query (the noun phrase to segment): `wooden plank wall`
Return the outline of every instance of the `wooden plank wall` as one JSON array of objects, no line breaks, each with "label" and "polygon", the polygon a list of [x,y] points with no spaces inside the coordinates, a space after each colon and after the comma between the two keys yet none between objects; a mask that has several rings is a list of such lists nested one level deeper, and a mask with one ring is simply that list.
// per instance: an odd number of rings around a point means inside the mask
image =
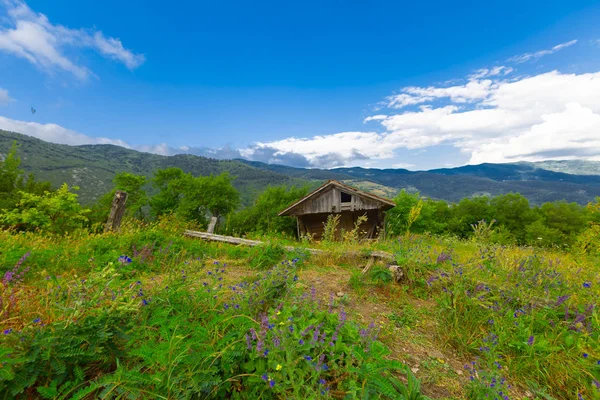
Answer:
[{"label": "wooden plank wall", "polygon": [[341,194],[340,189],[336,187],[332,187],[314,198],[307,201],[295,210],[294,215],[316,214],[325,213],[338,213],[342,211],[351,211],[374,210],[379,209],[380,203],[368,198],[364,198],[351,194],[351,203],[341,203]]}]

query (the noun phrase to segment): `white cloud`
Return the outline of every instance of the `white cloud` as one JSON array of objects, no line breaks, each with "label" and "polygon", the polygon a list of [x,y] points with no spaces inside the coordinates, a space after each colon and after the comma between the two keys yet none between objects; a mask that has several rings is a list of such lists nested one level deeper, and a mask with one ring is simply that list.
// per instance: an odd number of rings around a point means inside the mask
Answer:
[{"label": "white cloud", "polygon": [[[259,143],[241,152],[245,157],[252,158],[257,149],[267,148],[280,157],[292,153],[304,156],[312,166],[366,164],[379,160],[387,160],[392,163],[399,149],[422,149],[443,144],[453,146],[470,158],[470,163],[495,162],[511,162],[523,160],[560,159],[600,159],[600,72],[581,74],[565,74],[554,71],[510,81],[505,79],[502,72],[496,73],[489,79],[489,70],[481,75],[487,79],[474,79],[471,75],[465,84],[448,87],[410,87],[401,90],[418,98],[446,99],[450,104],[436,107],[422,103],[417,110],[387,115],[381,114],[366,118],[365,121],[378,121],[383,128],[383,132],[347,132],[303,138],[290,138],[271,142]],[[389,107],[394,108],[397,104],[390,102]]]},{"label": "white cloud", "polygon": [[282,156],[289,153],[301,155],[313,166],[339,166],[357,160],[365,160],[375,158],[390,158],[393,154],[393,149],[387,149],[383,147],[383,136],[375,132],[343,132],[330,135],[317,136],[310,138],[291,138],[265,143],[259,142],[248,148],[239,150],[244,158],[255,159],[257,154],[264,149],[272,150],[272,157]]},{"label": "white cloud", "polygon": [[112,37],[105,37],[101,31],[68,28],[61,25],[51,23],[45,15],[33,11],[23,2],[19,0],[0,0],[0,6],[4,6],[7,12],[7,18],[0,20],[0,51],[4,51],[25,59],[46,72],[53,72],[57,70],[62,70],[70,73],[82,80],[93,74],[89,69],[76,63],[67,56],[65,49],[89,48],[96,51],[105,57],[121,62],[129,69],[135,69],[145,61],[144,55],[134,53],[124,48],[120,40]]},{"label": "white cloud", "polygon": [[0,116],[0,129],[8,131],[20,133],[38,138],[45,141],[61,144],[75,145],[92,144],[112,144],[128,148],[132,147],[122,140],[116,140],[105,138],[94,138],[65,128],[59,125],[50,123],[48,124],[42,124],[34,122],[30,122],[15,120]]},{"label": "white cloud", "polygon": [[564,110],[542,116],[543,122],[536,124],[516,135],[502,139],[498,142],[484,143],[472,153],[471,163],[525,161],[539,161],[551,159],[570,159],[600,157],[600,114],[587,107],[582,106],[578,103],[570,103],[565,106]]},{"label": "white cloud", "polygon": [[489,68],[483,68],[478,70],[474,73],[469,76],[470,79],[479,79],[497,76],[500,75],[507,75],[514,71],[513,67],[499,66]]},{"label": "white cloud", "polygon": [[423,96],[413,96],[409,94],[403,93],[401,94],[395,95],[387,97],[387,106],[391,108],[403,108],[407,106],[421,104],[433,100],[433,97]]},{"label": "white cloud", "polygon": [[364,123],[372,121],[376,121],[383,120],[387,119],[389,117],[386,115],[381,115],[381,114],[379,115],[369,116],[363,120]]},{"label": "white cloud", "polygon": [[0,105],[4,105],[9,103],[14,100],[9,96],[8,91],[8,90],[0,88]]},{"label": "white cloud", "polygon": [[525,53],[517,56],[511,57],[508,61],[519,63],[527,62],[527,61],[539,59],[541,57],[552,54],[560,50],[573,45],[577,43],[577,40],[571,40],[571,41],[559,44],[555,46],[550,49],[541,50],[536,52],[530,53]]},{"label": "white cloud", "polygon": [[121,62],[126,65],[126,67],[132,70],[138,67],[145,62],[145,56],[141,54],[135,54],[124,48],[120,40],[113,38],[106,38],[102,32],[94,32],[94,43],[96,48],[105,56]]},{"label": "white cloud", "polygon": [[426,103],[441,99],[447,99],[453,102],[460,103],[469,103],[481,101],[489,95],[491,90],[497,83],[490,79],[479,79],[475,77],[492,77],[500,74],[503,76],[513,71],[512,68],[502,67],[496,67],[492,69],[482,69],[470,76],[468,81],[464,84],[445,87],[441,86],[418,87],[414,86],[406,87],[402,89],[403,93],[387,97],[387,107],[399,109],[408,106]]}]

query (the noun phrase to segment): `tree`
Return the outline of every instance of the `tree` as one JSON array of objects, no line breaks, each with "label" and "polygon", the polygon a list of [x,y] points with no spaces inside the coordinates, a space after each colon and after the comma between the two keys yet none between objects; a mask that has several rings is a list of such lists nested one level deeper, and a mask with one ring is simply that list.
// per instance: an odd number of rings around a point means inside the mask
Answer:
[{"label": "tree", "polygon": [[[450,216],[450,210],[447,203],[443,200],[421,199],[420,193],[409,193],[403,190],[393,199],[397,206],[386,213],[388,224],[387,229],[389,235],[396,236],[406,231],[407,227],[414,233],[423,233],[428,232],[434,234],[441,234],[445,232],[447,222]],[[414,216],[418,217],[414,221],[410,221],[411,210]],[[418,210],[418,216],[415,214]]]},{"label": "tree", "polygon": [[[89,210],[83,209],[79,203],[77,194],[70,191],[68,186],[65,182],[57,191],[53,192],[47,191],[41,195],[23,192],[17,208],[0,215],[0,222],[3,226],[21,230],[34,230],[38,229],[48,232],[62,234],[84,226],[88,220],[86,216]],[[73,187],[74,191],[79,188]]]},{"label": "tree", "polygon": [[193,220],[205,225],[209,214],[218,218],[234,210],[239,204],[239,194],[232,184],[232,178],[228,173],[224,173],[217,175],[194,177],[190,174],[186,174],[181,178],[173,181],[173,187],[181,196],[177,210],[177,214],[189,220]]},{"label": "tree", "polygon": [[419,203],[420,199],[420,193],[408,193],[406,190],[402,189],[398,195],[394,199],[396,206],[388,211],[386,212],[387,220],[387,233],[392,236],[398,236],[404,233],[409,226],[409,218],[411,211],[415,209]]},{"label": "tree", "polygon": [[19,189],[22,172],[19,168],[21,162],[20,158],[17,154],[17,144],[14,140],[10,150],[2,162],[0,160],[0,193],[12,193],[18,189]]},{"label": "tree", "polygon": [[128,193],[125,215],[131,217],[141,220],[145,218],[146,214],[144,209],[148,203],[148,197],[144,188],[147,182],[147,177],[126,172],[122,172],[117,174],[113,180],[115,187],[109,192],[102,196],[92,210],[92,221],[96,223],[104,222],[108,216],[113,199],[117,190],[122,190]]},{"label": "tree", "polygon": [[600,219],[600,197],[597,196],[594,203],[589,203],[586,209],[589,214],[591,214],[591,220],[588,228],[581,233],[578,238],[577,241],[578,248],[585,253],[600,256],[600,223],[598,222]]},{"label": "tree", "polygon": [[182,193],[176,189],[176,183],[184,177],[185,173],[180,168],[172,167],[171,168],[161,169],[155,171],[152,181],[152,186],[158,192],[150,200],[150,204],[153,216],[157,217],[166,214],[175,212],[178,208]]},{"label": "tree", "polygon": [[588,223],[592,217],[587,209],[575,203],[568,203],[564,201],[557,201],[555,202],[542,204],[537,210],[545,226],[560,234],[553,243],[559,245],[565,244],[570,245],[574,243],[577,237],[588,225]]},{"label": "tree", "polygon": [[526,227],[526,239],[528,244],[543,247],[548,247],[565,244],[565,239],[564,234],[558,230],[547,226],[542,219],[539,219]]},{"label": "tree", "polygon": [[9,210],[14,208],[19,202],[22,192],[42,195],[46,191],[50,191],[50,183],[36,181],[32,173],[26,176],[20,168],[21,160],[17,153],[18,147],[16,141],[13,141],[11,148],[8,153],[4,158],[4,160],[0,160],[0,210]]},{"label": "tree", "polygon": [[491,204],[493,216],[497,221],[497,225],[504,227],[513,235],[520,244],[526,243],[526,227],[535,221],[536,217],[534,212],[531,208],[528,199],[517,193],[508,193],[508,194],[497,196],[492,199]]},{"label": "tree", "polygon": [[468,198],[464,198],[459,201],[459,203],[450,208],[451,217],[447,225],[448,232],[459,236],[465,238],[471,235],[473,231],[471,226],[483,220],[489,222],[494,219],[489,197],[485,196],[479,196],[481,197]]},{"label": "tree", "polygon": [[306,187],[297,187],[276,186],[269,187],[259,195],[252,206],[244,209],[230,216],[226,228],[228,232],[232,233],[243,234],[252,232],[265,233],[284,233],[292,236],[296,235],[297,229],[295,218],[289,217],[280,217],[278,213],[306,195],[308,190]]}]

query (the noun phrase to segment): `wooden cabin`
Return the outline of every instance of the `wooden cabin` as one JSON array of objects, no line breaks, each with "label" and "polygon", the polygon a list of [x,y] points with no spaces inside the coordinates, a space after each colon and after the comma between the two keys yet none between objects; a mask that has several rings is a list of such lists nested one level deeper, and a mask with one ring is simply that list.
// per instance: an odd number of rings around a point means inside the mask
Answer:
[{"label": "wooden cabin", "polygon": [[279,213],[280,216],[296,216],[299,236],[311,235],[316,241],[322,239],[325,224],[329,215],[334,214],[341,214],[338,226],[338,232],[353,230],[358,218],[366,214],[367,220],[360,225],[359,231],[362,238],[376,238],[384,230],[384,211],[395,207],[395,202],[344,184],[338,181],[331,180]]}]

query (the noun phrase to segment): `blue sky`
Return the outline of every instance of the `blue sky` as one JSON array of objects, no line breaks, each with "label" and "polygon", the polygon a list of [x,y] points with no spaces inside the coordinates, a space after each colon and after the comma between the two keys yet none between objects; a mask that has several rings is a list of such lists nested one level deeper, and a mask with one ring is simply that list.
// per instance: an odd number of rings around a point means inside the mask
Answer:
[{"label": "blue sky", "polygon": [[112,143],[161,154],[185,152],[216,157],[238,157],[307,167],[363,166],[420,169],[477,163],[551,159],[600,159],[600,5],[597,1],[503,2],[501,6],[482,2],[420,2],[309,1],[299,2],[190,2],[186,5],[147,1],[34,1],[0,0],[0,129],[13,130],[63,144]]}]

